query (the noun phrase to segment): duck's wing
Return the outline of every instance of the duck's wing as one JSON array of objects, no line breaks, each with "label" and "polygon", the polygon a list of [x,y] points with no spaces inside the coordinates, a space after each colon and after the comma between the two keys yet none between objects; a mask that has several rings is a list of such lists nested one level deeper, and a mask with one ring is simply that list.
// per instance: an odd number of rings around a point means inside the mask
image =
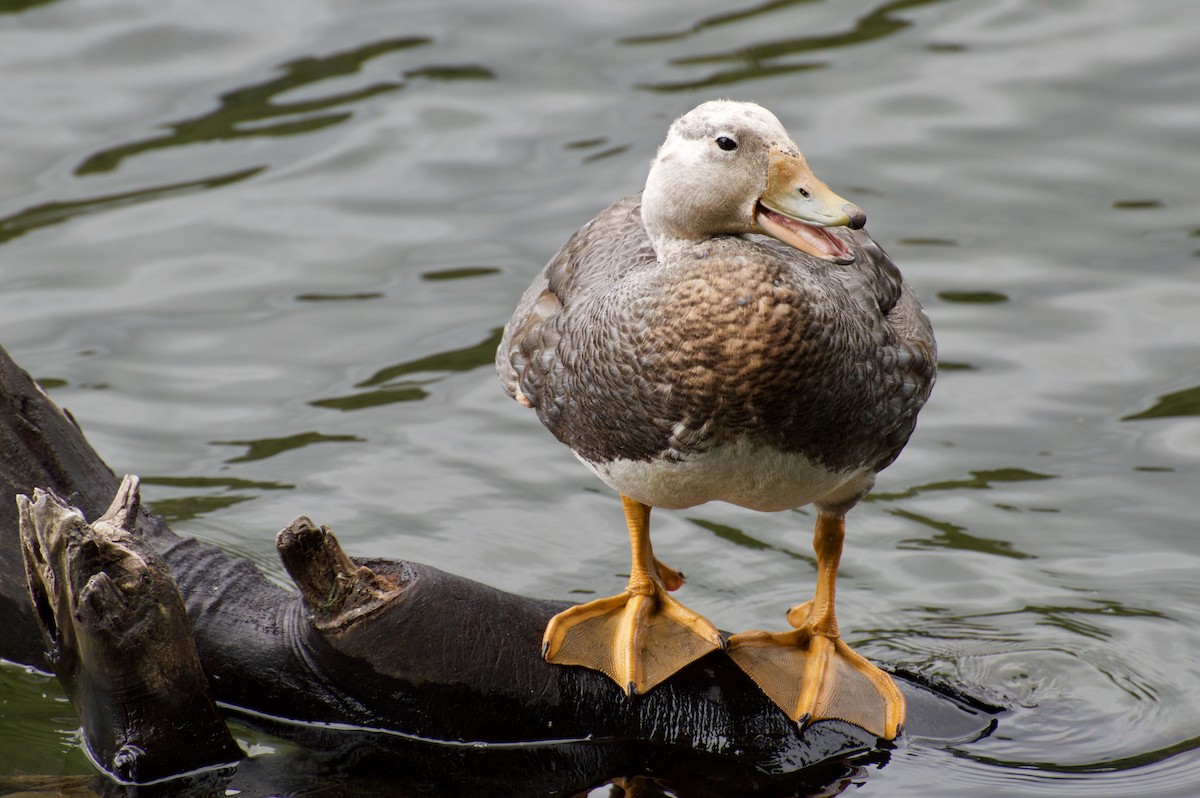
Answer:
[{"label": "duck's wing", "polygon": [[937,363],[937,348],[930,320],[911,285],[907,282],[886,252],[863,230],[838,232],[854,249],[857,256],[854,265],[846,268],[847,286],[855,300],[877,318],[884,335],[875,339],[875,344],[867,354],[877,374],[875,380],[879,388],[876,411],[886,423],[880,424],[879,449],[873,468],[878,472],[895,460],[915,429],[917,415],[929,397],[936,379]]},{"label": "duck's wing", "polygon": [[[640,193],[622,198],[601,212],[574,234],[551,260],[525,292],[506,327],[497,351],[496,364],[502,386],[509,395],[528,406],[535,406],[540,387],[530,382],[553,378],[561,333],[558,322],[564,308],[606,294],[628,271],[654,265],[655,254],[641,221]],[[528,370],[527,366],[534,357],[541,362],[542,368]]]}]

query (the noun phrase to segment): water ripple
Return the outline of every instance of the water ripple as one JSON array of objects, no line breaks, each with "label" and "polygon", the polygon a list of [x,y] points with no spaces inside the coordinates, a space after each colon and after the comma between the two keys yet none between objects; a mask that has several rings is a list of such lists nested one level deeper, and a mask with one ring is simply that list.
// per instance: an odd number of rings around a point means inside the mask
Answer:
[{"label": "water ripple", "polygon": [[[785,60],[801,54],[836,50],[884,39],[908,28],[914,23],[897,14],[903,11],[942,2],[946,0],[899,0],[882,5],[857,19],[852,27],[837,32],[766,41],[719,52],[673,58],[669,65],[683,68],[716,64],[729,64],[733,65],[694,80],[650,82],[641,84],[639,88],[659,92],[674,92],[716,88],[763,78],[827,67],[826,62],[813,60],[796,62]],[[713,26],[742,21],[777,11],[796,4],[783,2],[766,4],[747,11],[706,18],[695,23],[687,31],[671,34],[652,34],[622,39],[620,43],[634,45],[653,44],[683,38]]]},{"label": "water ripple", "polygon": [[355,385],[358,389],[368,389],[340,396],[317,399],[310,402],[312,406],[348,411],[364,409],[401,402],[416,401],[426,398],[429,393],[420,386],[435,382],[438,378],[421,381],[399,378],[422,373],[451,373],[467,371],[493,364],[503,329],[498,327],[492,330],[488,337],[476,344],[406,361],[380,369],[371,376]]},{"label": "water ripple", "polygon": [[175,182],[129,191],[108,194],[77,200],[48,202],[29,207],[0,220],[0,244],[40,228],[65,222],[75,217],[161,199],[180,196],[199,191],[222,187],[252,178],[261,172],[267,167],[258,166],[195,180]]},{"label": "water ripple", "polygon": [[114,170],[127,158],[161,149],[263,136],[279,137],[310,133],[348,120],[352,114],[345,107],[403,87],[408,80],[421,78],[441,81],[490,79],[494,76],[491,70],[476,64],[430,65],[406,70],[392,80],[379,81],[310,99],[279,100],[285,93],[298,91],[329,80],[358,74],[369,61],[399,51],[429,45],[433,40],[422,35],[379,40],[324,56],[307,56],[280,64],[280,76],[226,92],[219,97],[217,108],[205,114],[166,124],[167,134],[101,150],[91,155],[76,167],[75,173],[80,176]]},{"label": "water ripple", "polygon": [[247,440],[212,441],[213,445],[226,446],[245,446],[247,450],[244,454],[228,459],[225,463],[240,463],[266,459],[286,452],[320,443],[358,443],[367,442],[363,438],[353,435],[330,435],[311,431],[288,436]]},{"label": "water ripple", "polygon": [[1182,390],[1162,395],[1157,400],[1154,405],[1140,412],[1121,417],[1121,421],[1128,421],[1163,418],[1179,417],[1200,416],[1200,385]]}]

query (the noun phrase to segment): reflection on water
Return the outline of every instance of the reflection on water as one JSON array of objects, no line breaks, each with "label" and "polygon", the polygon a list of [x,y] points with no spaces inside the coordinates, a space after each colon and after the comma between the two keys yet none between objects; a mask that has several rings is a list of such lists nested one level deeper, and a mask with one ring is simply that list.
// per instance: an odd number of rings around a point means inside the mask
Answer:
[{"label": "reflection on water", "polygon": [[721,539],[738,546],[749,549],[777,552],[794,559],[803,561],[816,569],[816,560],[814,556],[785,548],[757,539],[737,528],[708,520],[693,517],[686,519],[691,523],[714,534]]},{"label": "reflection on water", "polygon": [[239,494],[195,495],[172,498],[159,498],[148,504],[148,508],[171,524],[178,524],[233,507],[241,503],[254,500],[257,495],[249,493]]},{"label": "reflection on water", "polygon": [[489,336],[476,344],[455,350],[443,352],[390,366],[380,370],[355,387],[373,387],[390,382],[399,377],[422,372],[459,372],[472,370],[484,366],[490,366],[494,363],[496,350],[502,336],[503,327],[494,328]]},{"label": "reflection on water", "polygon": [[[903,507],[894,507],[887,510],[889,514],[935,531],[935,535],[923,538],[910,538],[900,542],[899,546],[957,549],[1026,560],[1034,556],[1016,549],[1011,541],[987,538],[968,533],[965,527],[946,520],[938,520]],[[1000,484],[1050,480],[1056,477],[1020,468],[998,468],[970,472],[970,479],[945,480],[914,486],[900,492],[874,492],[863,500],[869,503],[894,503],[929,493],[966,490],[989,490]],[[1032,512],[1058,512],[1054,508],[1020,508]],[[1004,504],[993,505],[1003,509],[1018,509]]]},{"label": "reflection on water", "polygon": [[54,678],[15,667],[0,667],[0,720],[6,733],[0,735],[0,774],[12,772],[14,763],[23,762],[25,772],[53,774],[75,772],[90,772],[90,767],[76,736],[78,722],[62,689]]},{"label": "reflection on water", "polygon": [[279,101],[281,95],[330,79],[358,73],[367,61],[388,53],[429,44],[427,37],[406,37],[376,42],[327,56],[302,58],[281,65],[282,76],[231,91],[220,96],[218,108],[201,116],[166,124],[170,132],[161,136],[102,150],[85,159],[76,169],[76,174],[83,175],[114,170],[127,158],[161,149],[215,141],[227,141],[250,137],[300,135],[347,121],[353,112],[341,109],[384,92],[394,91],[404,85],[403,79],[381,82],[315,99]]},{"label": "reflection on water", "polygon": [[330,293],[307,293],[296,295],[295,300],[299,302],[327,302],[350,301],[359,301],[383,298],[383,294],[378,292],[353,292],[351,293],[332,294]]},{"label": "reflection on water", "polygon": [[911,538],[900,542],[898,546],[904,546],[954,549],[1010,557],[1017,559],[1027,559],[1034,556],[1015,550],[1011,541],[985,538],[967,533],[963,527],[948,521],[940,521],[903,509],[893,509],[889,511],[894,516],[911,521],[935,531],[934,535],[923,538]]},{"label": "reflection on water", "polygon": [[425,272],[421,274],[422,279],[429,281],[441,281],[465,279],[490,275],[498,273],[500,269],[493,267],[460,267],[462,268],[446,269]]},{"label": "reflection on water", "polygon": [[1162,418],[1200,416],[1200,386],[1198,386],[1160,396],[1153,406],[1139,413],[1124,416],[1121,420],[1125,421]]},{"label": "reflection on water", "polygon": [[680,39],[705,30],[750,19],[803,3],[810,3],[814,0],[775,0],[770,2],[753,5],[743,9],[702,18],[683,31],[674,33],[644,34],[623,37],[619,41],[624,44],[655,44]]},{"label": "reflection on water", "polygon": [[899,492],[886,492],[878,491],[868,495],[863,501],[870,502],[892,502],[910,498],[929,492],[966,490],[988,490],[1000,484],[1047,480],[1056,478],[1052,475],[1035,472],[1027,469],[1014,467],[970,471],[970,478],[938,481],[915,486]]},{"label": "reflection on water", "polygon": [[1131,199],[1127,200],[1116,200],[1112,204],[1113,209],[1138,210],[1153,209],[1160,208],[1164,205],[1161,201],[1152,199]]},{"label": "reflection on water", "polygon": [[312,400],[310,404],[315,407],[352,411],[360,410],[398,403],[423,400],[429,396],[427,391],[415,384],[381,387],[368,391],[336,397],[330,397]]},{"label": "reflection on water", "polygon": [[196,519],[204,515],[220,511],[254,499],[263,491],[290,490],[295,487],[291,484],[226,477],[176,477],[154,475],[141,478],[142,485],[154,485],[172,489],[193,490],[224,491],[219,494],[209,493],[157,498],[148,506],[151,511],[161,516],[170,524],[177,524]]},{"label": "reflection on water", "polygon": [[[370,389],[343,396],[318,399],[310,402],[312,406],[348,411],[360,410],[400,402],[415,401],[427,398],[428,392],[421,385],[433,382],[440,378],[432,378],[422,381],[397,379],[413,374],[442,372],[450,373],[467,371],[494,364],[496,350],[504,328],[494,328],[488,337],[477,344],[400,363],[381,369],[367,379],[358,383],[355,387]],[[459,274],[449,277],[442,273],[433,280],[452,279],[467,275]],[[464,271],[480,273],[478,269],[473,269]]]},{"label": "reflection on water", "polygon": [[1010,301],[1008,297],[1002,293],[994,291],[942,291],[937,294],[937,298],[945,302],[973,304],[992,304]]},{"label": "reflection on water", "polygon": [[[677,68],[721,64],[732,65],[695,80],[643,83],[640,88],[661,92],[671,92],[716,89],[757,79],[776,77],[826,67],[828,63],[821,61],[788,62],[788,58],[796,55],[864,44],[893,35],[910,27],[913,23],[897,14],[903,11],[946,1],[942,0],[901,0],[884,4],[857,19],[852,27],[842,32],[774,40],[740,47],[731,51],[673,58],[669,63]],[[706,18],[696,23],[687,32],[643,35],[622,39],[623,44],[655,44],[682,38],[709,28],[743,21],[812,0],[794,0],[790,2],[767,3],[750,10]]]},{"label": "reflection on water", "polygon": [[[590,163],[617,156],[628,151],[631,147],[628,145],[617,145],[592,152],[582,159],[582,163]],[[606,140],[601,139],[594,142],[580,145],[568,145],[573,149],[588,149],[593,147],[597,147],[606,142]]]},{"label": "reflection on water", "polygon": [[1088,606],[1026,606],[1020,612],[1035,614],[1047,625],[1058,627],[1073,634],[1099,640],[1110,639],[1113,635],[1102,626],[1088,622],[1083,618],[1093,615],[1106,617],[1161,618],[1165,617],[1162,613],[1152,610],[1127,607],[1116,602],[1100,600],[1091,600]]},{"label": "reflection on water", "polygon": [[258,481],[227,477],[204,477],[194,476],[182,477],[160,476],[141,477],[141,483],[180,488],[215,488],[249,490],[289,490],[295,488],[292,484],[264,481]]},{"label": "reflection on water", "polygon": [[0,220],[0,244],[40,228],[65,222],[79,215],[104,212],[135,204],[176,197],[192,192],[218,188],[251,178],[263,171],[263,167],[255,167],[212,177],[166,184],[143,189],[106,195],[80,200],[47,202],[30,207]]},{"label": "reflection on water", "polygon": [[938,370],[941,376],[944,372],[959,371],[976,371],[977,367],[967,363],[943,360],[939,359],[938,364]]},{"label": "reflection on water", "polygon": [[905,237],[897,239],[897,243],[907,246],[951,247],[959,246],[959,242],[953,239],[924,236],[922,237]]},{"label": "reflection on water", "polygon": [[248,448],[245,454],[225,460],[226,463],[239,463],[265,459],[292,450],[322,443],[367,442],[362,438],[352,435],[329,435],[311,431],[283,437],[252,440],[213,441],[213,445],[226,446],[244,446]]},{"label": "reflection on water", "polygon": [[0,0],[0,14],[5,14],[21,12],[49,2],[54,2],[54,0]]}]

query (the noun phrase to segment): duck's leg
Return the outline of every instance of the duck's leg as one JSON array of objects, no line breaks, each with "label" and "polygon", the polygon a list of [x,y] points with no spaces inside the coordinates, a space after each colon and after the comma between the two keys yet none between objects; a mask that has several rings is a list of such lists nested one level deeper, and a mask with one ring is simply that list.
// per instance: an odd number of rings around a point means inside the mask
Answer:
[{"label": "duck's leg", "polygon": [[789,611],[788,620],[795,628],[787,632],[752,631],[734,635],[729,642],[729,655],[788,716],[804,725],[820,719],[842,719],[880,737],[893,740],[900,732],[905,718],[905,701],[891,677],[853,650],[840,638],[834,606],[836,576],[844,537],[844,513],[819,511],[814,541],[818,570],[814,599]]},{"label": "duck's leg", "polygon": [[654,559],[649,536],[649,506],[622,496],[631,540],[632,559],[629,583],[623,593],[567,609],[550,620],[542,640],[545,659],[555,664],[584,666],[607,674],[630,695],[645,693],[696,659],[725,645],[723,639],[712,624],[671,597],[667,591],[682,585],[682,575]]}]

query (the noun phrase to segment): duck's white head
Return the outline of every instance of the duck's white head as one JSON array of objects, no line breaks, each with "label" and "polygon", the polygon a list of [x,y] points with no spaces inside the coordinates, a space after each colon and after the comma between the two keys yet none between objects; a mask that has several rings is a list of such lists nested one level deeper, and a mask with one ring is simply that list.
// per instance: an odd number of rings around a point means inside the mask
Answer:
[{"label": "duck's white head", "polygon": [[774,114],[751,102],[708,101],[674,121],[651,167],[642,200],[642,220],[661,258],[666,252],[715,235],[763,233],[815,257],[839,263],[849,263],[855,258],[844,242],[822,228],[842,226],[858,229],[865,224],[865,212],[841,197],[815,177],[795,143]]}]

